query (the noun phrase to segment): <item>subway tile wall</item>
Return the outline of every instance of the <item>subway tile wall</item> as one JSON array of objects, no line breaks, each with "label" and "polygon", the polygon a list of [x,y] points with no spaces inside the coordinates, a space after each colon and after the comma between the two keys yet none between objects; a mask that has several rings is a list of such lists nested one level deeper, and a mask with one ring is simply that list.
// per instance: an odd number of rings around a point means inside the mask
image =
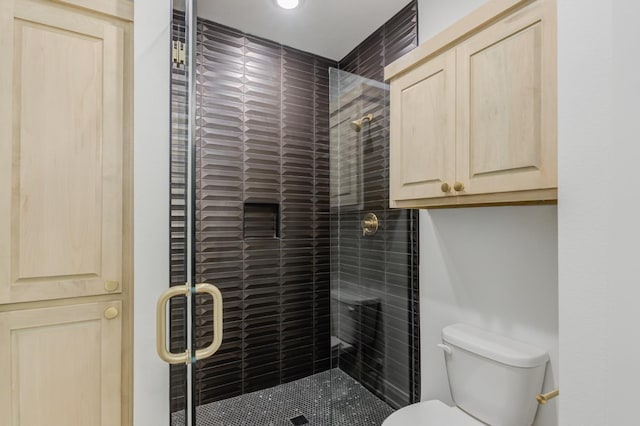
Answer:
[{"label": "subway tile wall", "polygon": [[[195,404],[199,405],[280,384],[326,370],[330,367],[329,275],[329,157],[328,68],[337,66],[336,62],[290,48],[205,20],[199,20],[197,32],[197,102],[196,209],[196,281],[214,283],[224,295],[224,340],[220,349],[212,358],[197,362],[195,376]],[[180,101],[184,102],[184,86],[180,69],[174,72],[174,108],[173,187],[172,277],[174,285],[184,282],[183,251],[184,174],[181,166],[184,154]],[[198,347],[208,346],[212,338],[211,299],[197,296],[195,330]],[[184,408],[184,371],[175,366],[172,372],[172,411]],[[175,319],[172,329],[175,347],[180,346],[183,338],[183,307],[177,304],[172,315]],[[271,236],[264,230],[273,228],[275,215],[278,228]],[[184,18],[177,12],[175,22]],[[250,234],[260,229],[262,234]]]},{"label": "subway tile wall", "polygon": [[[197,53],[196,264],[196,281],[216,284],[224,294],[225,324],[223,346],[211,359],[198,362],[195,374],[195,403],[199,405],[294,380],[330,368],[330,241],[329,174],[329,67],[339,66],[336,62],[270,42],[206,20],[199,20]],[[373,377],[361,372],[357,378],[394,406],[419,399],[419,367],[417,275],[417,216],[413,212],[388,210],[385,179],[374,182],[385,224],[401,230],[398,239],[390,236],[382,249],[390,266],[357,264],[358,271],[364,275],[384,273],[390,290],[408,294],[393,313],[400,316],[404,327],[411,327],[401,339],[408,349],[390,354],[384,371],[399,378],[382,393],[373,384]],[[341,69],[382,81],[383,67],[417,45],[417,5],[415,0],[338,63]],[[172,93],[172,175],[171,270],[172,286],[186,282],[184,259],[184,165],[186,137],[185,71],[174,67]],[[277,206],[280,238],[245,238],[244,206]],[[195,321],[197,345],[204,348],[211,340],[211,301],[198,296]],[[184,304],[177,298],[171,305],[171,345],[173,351],[184,350]],[[171,366],[172,411],[184,409],[185,367]],[[388,177],[388,145],[371,165],[369,176]],[[365,247],[340,261],[346,267],[364,256],[378,253]],[[173,39],[183,39],[183,14],[175,12]],[[388,104],[381,132],[388,138]],[[415,374],[408,377],[406,367],[411,363]],[[343,227],[357,223],[340,218]],[[393,385],[404,388],[399,394],[393,391]],[[349,359],[342,366],[348,371]],[[258,228],[267,223],[253,223]]]}]

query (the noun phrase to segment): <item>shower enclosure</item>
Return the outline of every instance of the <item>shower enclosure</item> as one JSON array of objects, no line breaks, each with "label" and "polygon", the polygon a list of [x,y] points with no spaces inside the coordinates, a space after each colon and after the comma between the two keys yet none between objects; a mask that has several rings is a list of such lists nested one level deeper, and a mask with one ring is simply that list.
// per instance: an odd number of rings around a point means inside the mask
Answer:
[{"label": "shower enclosure", "polygon": [[419,372],[417,258],[417,218],[412,210],[390,209],[388,197],[389,121],[389,88],[386,84],[332,68],[330,72],[331,160],[330,172],[331,228],[331,299],[333,367],[348,374],[383,401],[396,409],[415,401],[418,396],[417,372]]},{"label": "shower enclosure", "polygon": [[[167,348],[176,355],[171,367],[171,425],[322,425],[379,424],[394,410],[419,398],[417,264],[417,218],[413,211],[388,209],[389,106],[387,85],[337,69],[340,63],[284,46],[196,16],[189,1],[184,11],[175,10],[173,25],[171,179],[171,290],[175,296],[168,300]],[[222,310],[216,307],[215,291],[196,293],[195,284],[210,283],[222,293]],[[205,353],[221,337],[221,345],[212,356]]]}]

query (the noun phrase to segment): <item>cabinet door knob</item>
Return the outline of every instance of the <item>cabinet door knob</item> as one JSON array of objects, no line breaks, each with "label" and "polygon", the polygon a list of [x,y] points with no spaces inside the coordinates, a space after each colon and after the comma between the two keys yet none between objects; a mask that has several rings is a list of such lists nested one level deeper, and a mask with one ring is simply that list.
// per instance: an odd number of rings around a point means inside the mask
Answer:
[{"label": "cabinet door knob", "polygon": [[463,191],[464,189],[464,184],[460,182],[455,182],[454,186],[454,190],[458,192]]},{"label": "cabinet door knob", "polygon": [[451,190],[451,188],[449,184],[445,182],[443,184],[442,182],[441,188],[442,192],[447,193]]},{"label": "cabinet door knob", "polygon": [[119,282],[117,281],[106,281],[104,284],[104,286],[105,290],[109,292],[113,292],[117,290],[119,286]]},{"label": "cabinet door knob", "polygon": [[109,307],[104,311],[104,315],[106,319],[111,320],[115,318],[119,315],[119,312],[117,308],[115,307]]}]

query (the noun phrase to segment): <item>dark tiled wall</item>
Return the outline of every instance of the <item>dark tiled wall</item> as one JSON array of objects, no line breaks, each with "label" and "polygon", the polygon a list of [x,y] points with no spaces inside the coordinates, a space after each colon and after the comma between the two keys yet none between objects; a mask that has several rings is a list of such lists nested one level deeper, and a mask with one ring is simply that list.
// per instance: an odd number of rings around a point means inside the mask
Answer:
[{"label": "dark tiled wall", "polygon": [[343,58],[339,62],[339,69],[367,78],[382,82],[384,78],[384,67],[414,49],[418,44],[418,16],[417,11],[418,5],[416,0],[410,3]]},{"label": "dark tiled wall", "polygon": [[[389,110],[388,97],[383,90],[365,85],[362,95],[340,106],[341,120],[354,120],[370,112],[376,118],[358,134],[348,129],[340,130],[341,144],[362,145],[362,204],[355,212],[352,206],[334,209],[332,228],[334,239],[332,243],[332,290],[340,289],[374,297],[380,304],[370,304],[356,315],[361,340],[355,345],[357,350],[342,351],[337,361],[340,367],[394,407],[399,407],[420,400],[418,269],[418,211],[388,209],[389,145]],[[417,2],[413,1],[339,62],[339,69],[382,83],[385,66],[407,53],[418,45],[417,20]],[[363,238],[358,226],[361,219],[368,212],[374,212],[381,221],[381,228],[375,236]],[[342,180],[348,181],[353,177],[341,176]],[[331,309],[338,309],[334,301]],[[342,82],[350,79],[341,77]]]},{"label": "dark tiled wall", "polygon": [[[329,252],[329,85],[327,68],[337,63],[260,39],[202,19],[198,27],[197,172],[196,279],[218,284],[225,298],[225,333],[222,348],[212,359],[198,363],[195,379],[197,405],[271,386],[321,371],[330,367]],[[383,360],[384,375],[391,385],[382,387],[372,368],[354,369],[355,362],[346,357],[340,367],[350,371],[364,384],[396,407],[419,398],[419,376],[407,374],[407,367],[419,375],[417,272],[417,215],[410,211],[388,210],[388,105],[382,107],[384,119],[380,133],[381,155],[364,157],[369,171],[365,176],[365,187],[374,188],[362,209],[375,209],[385,221],[377,239],[359,243],[355,236],[337,241],[344,251],[338,263],[347,278],[349,269],[361,277],[384,278],[385,291],[394,298],[385,299],[384,315],[394,315],[407,330],[397,328],[389,321],[370,353]],[[417,46],[417,5],[414,1],[339,62],[341,69],[381,81],[385,65]],[[184,224],[185,88],[183,71],[173,69],[172,210],[172,284],[184,284]],[[244,204],[278,206],[280,238],[244,239]],[[211,341],[210,300],[197,299],[196,337],[202,347]],[[184,350],[184,307],[178,299],[172,302],[172,350]],[[184,366],[172,366],[172,410],[184,409]],[[342,228],[358,229],[358,216],[340,216],[338,222]],[[364,354],[358,361],[364,366],[377,364]],[[180,27],[174,26],[175,38],[182,37]]]},{"label": "dark tiled wall", "polygon": [[[198,26],[197,69],[196,250],[196,281],[217,284],[224,296],[224,339],[221,349],[211,358],[197,363],[195,378],[195,398],[198,405],[287,382],[328,369],[330,365],[329,275],[329,91],[328,68],[338,66],[335,62],[264,40],[206,20],[200,20]],[[181,244],[180,162],[183,149],[173,147],[174,173],[172,184],[175,188],[173,249],[172,254],[176,259],[172,275],[179,284],[184,280],[179,263]],[[211,299],[197,297],[196,340],[202,348],[211,342]],[[182,409],[183,387],[174,386],[173,409]],[[176,320],[172,331],[180,338],[180,306],[173,314]],[[176,368],[171,379],[176,384],[182,383],[183,373]],[[276,236],[267,235],[275,215],[278,220]],[[246,227],[243,221],[247,204],[251,209],[246,216],[254,221]],[[180,136],[174,128],[174,143],[180,145]],[[248,228],[253,236],[258,231],[258,239],[244,235]],[[174,108],[182,97],[174,94]]]}]

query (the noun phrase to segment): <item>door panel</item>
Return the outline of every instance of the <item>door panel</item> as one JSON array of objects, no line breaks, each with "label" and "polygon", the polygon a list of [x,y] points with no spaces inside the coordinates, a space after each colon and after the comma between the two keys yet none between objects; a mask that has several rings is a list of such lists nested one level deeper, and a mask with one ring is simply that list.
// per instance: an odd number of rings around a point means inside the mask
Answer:
[{"label": "door panel", "polygon": [[401,77],[391,85],[391,103],[400,107],[392,109],[390,161],[391,166],[390,181],[391,200],[399,200],[440,197],[450,195],[442,191],[441,186],[445,182],[451,185],[455,171],[455,54],[449,51]]},{"label": "door panel", "polygon": [[123,160],[123,33],[116,25],[52,4],[18,1],[4,2],[0,14],[0,44],[8,61],[0,72],[0,87],[14,96],[2,98],[0,110],[0,227],[0,303],[21,302],[92,295],[121,291],[122,270]]},{"label": "door panel", "polygon": [[555,43],[553,13],[547,2],[540,1],[481,32],[457,48],[458,82],[458,112],[459,116],[457,158],[457,180],[464,182],[466,194],[550,188],[556,187],[556,149],[555,76]]},{"label": "door panel", "polygon": [[59,307],[16,311],[0,313],[0,370],[7,374],[7,378],[0,381],[0,410],[7,425],[21,426],[42,425],[120,425],[121,389],[121,301],[114,301]]}]

